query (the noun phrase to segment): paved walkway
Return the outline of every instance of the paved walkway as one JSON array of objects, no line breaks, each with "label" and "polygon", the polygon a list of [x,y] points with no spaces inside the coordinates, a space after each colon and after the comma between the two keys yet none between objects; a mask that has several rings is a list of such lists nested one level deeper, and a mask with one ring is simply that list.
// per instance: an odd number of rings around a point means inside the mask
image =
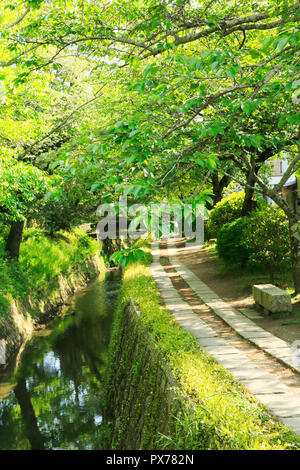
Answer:
[{"label": "paved walkway", "polygon": [[[177,321],[195,336],[201,345],[217,360],[270,410],[270,412],[300,436],[300,396],[294,393],[274,376],[259,366],[239,350],[231,345],[225,340],[196,314],[188,303],[183,300],[179,293],[174,287],[160,263],[160,252],[158,242],[153,242],[152,247],[153,261],[151,265],[152,274],[155,280],[166,305]],[[173,266],[182,278],[205,304],[211,308],[215,313],[241,336],[295,370],[300,371],[299,366],[293,363],[290,345],[258,326],[224,301],[192,272],[176,258],[177,249],[173,240],[169,240],[169,259]]]}]

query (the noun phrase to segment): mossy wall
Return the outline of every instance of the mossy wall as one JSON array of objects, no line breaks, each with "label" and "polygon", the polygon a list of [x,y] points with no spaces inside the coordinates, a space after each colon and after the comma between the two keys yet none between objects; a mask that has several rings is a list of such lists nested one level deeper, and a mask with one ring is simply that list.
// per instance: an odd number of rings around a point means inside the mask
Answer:
[{"label": "mossy wall", "polygon": [[158,448],[158,442],[161,434],[167,433],[173,419],[171,419],[180,407],[180,401],[177,397],[176,390],[176,384],[164,361],[163,357],[150,332],[144,324],[135,305],[131,301],[125,309],[116,315],[110,346],[110,358],[103,397],[103,415],[104,423],[103,436],[104,442],[102,446],[106,449],[130,450],[137,449],[153,449]]}]

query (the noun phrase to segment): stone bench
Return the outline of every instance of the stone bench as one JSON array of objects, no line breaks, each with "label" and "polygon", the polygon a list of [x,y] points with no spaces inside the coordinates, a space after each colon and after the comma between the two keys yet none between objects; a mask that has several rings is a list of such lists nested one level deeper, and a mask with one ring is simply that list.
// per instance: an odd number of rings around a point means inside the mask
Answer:
[{"label": "stone bench", "polygon": [[265,309],[265,313],[288,312],[292,312],[292,306],[290,294],[283,290],[271,284],[264,284],[262,285],[253,285],[253,296],[256,303],[261,306]]}]

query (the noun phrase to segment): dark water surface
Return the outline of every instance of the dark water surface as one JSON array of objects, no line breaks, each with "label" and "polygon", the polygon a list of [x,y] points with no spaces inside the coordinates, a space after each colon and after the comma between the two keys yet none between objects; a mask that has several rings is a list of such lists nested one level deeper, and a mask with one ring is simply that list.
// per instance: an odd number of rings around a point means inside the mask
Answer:
[{"label": "dark water surface", "polygon": [[7,394],[0,402],[0,449],[100,449],[101,423],[101,399],[102,379],[105,366],[113,316],[119,285],[120,274],[116,271],[110,271],[104,279],[97,279],[74,295],[69,306],[64,308],[63,317],[57,318],[48,326],[35,335],[25,348],[20,365],[12,376],[0,382],[0,395]]}]

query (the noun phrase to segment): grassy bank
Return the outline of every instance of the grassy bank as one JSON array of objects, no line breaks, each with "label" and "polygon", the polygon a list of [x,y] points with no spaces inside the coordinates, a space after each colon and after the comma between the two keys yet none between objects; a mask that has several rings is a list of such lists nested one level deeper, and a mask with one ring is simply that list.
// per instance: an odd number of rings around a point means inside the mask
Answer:
[{"label": "grassy bank", "polygon": [[37,229],[26,229],[24,235],[24,240],[21,245],[20,256],[20,262],[18,263],[7,259],[4,255],[4,238],[0,239],[0,317],[6,315],[9,307],[12,302],[18,299],[27,300],[30,295],[32,302],[40,298],[41,292],[47,292],[49,296],[56,290],[59,284],[59,277],[68,274],[86,259],[95,256],[100,250],[99,244],[94,240],[88,237],[84,231],[77,229],[71,232],[59,232],[55,238],[50,238],[44,235],[43,232]]},{"label": "grassy bank", "polygon": [[97,241],[89,237],[84,231],[76,229],[71,232],[60,232],[51,238],[38,229],[29,229],[25,231],[21,246],[19,263],[7,259],[4,255],[4,238],[0,240],[0,338],[6,346],[6,361],[9,362],[14,357],[24,341],[30,337],[37,324],[46,322],[56,314],[59,308],[75,290],[104,268],[104,261],[101,252],[101,247]]},{"label": "grassy bank", "polygon": [[[153,338],[180,386],[181,391],[186,398],[186,403],[193,402],[194,412],[190,412],[190,405],[174,419],[174,425],[169,428],[173,430],[157,438],[155,448],[162,449],[300,449],[300,439],[292,432],[269,414],[261,404],[251,395],[220,365],[203,350],[195,338],[182,327],[176,323],[168,310],[162,306],[155,283],[152,278],[149,266],[150,256],[144,263],[140,262],[128,265],[124,272],[119,304],[114,329],[120,328],[120,318],[131,296],[139,307],[143,323],[147,326]],[[114,330],[113,338],[118,336]],[[151,392],[148,388],[146,395]],[[113,349],[118,346],[112,344]]]}]

